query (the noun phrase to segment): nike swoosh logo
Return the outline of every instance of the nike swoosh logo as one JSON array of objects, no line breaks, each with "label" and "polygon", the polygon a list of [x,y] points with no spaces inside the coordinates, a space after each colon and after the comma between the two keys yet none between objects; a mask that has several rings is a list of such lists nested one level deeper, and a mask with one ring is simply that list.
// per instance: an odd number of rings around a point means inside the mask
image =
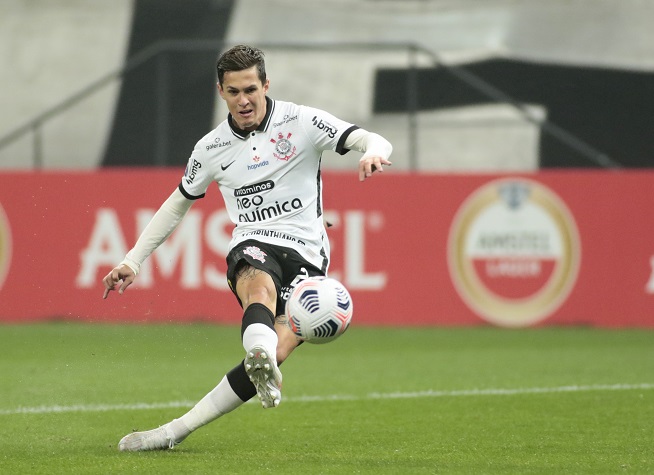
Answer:
[{"label": "nike swoosh logo", "polygon": [[234,159],[233,161],[229,163],[226,165],[221,165],[222,172],[223,171],[224,171],[229,167],[236,161]]}]

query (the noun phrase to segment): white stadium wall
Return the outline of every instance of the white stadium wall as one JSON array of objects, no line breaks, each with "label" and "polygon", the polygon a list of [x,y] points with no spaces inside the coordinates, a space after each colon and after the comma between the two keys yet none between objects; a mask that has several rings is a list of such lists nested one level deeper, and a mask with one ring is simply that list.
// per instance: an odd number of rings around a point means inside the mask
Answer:
[{"label": "white stadium wall", "polygon": [[[119,68],[124,60],[130,26],[132,0],[113,0],[109,2],[90,2],[83,0],[61,0],[28,2],[21,0],[3,0],[0,4],[0,55],[2,62],[0,69],[0,102],[2,106],[0,117],[0,138],[81,90],[108,73]],[[93,168],[98,164],[107,134],[120,83],[114,82],[92,97],[48,123],[44,129],[43,143],[46,168]],[[0,168],[32,168],[32,137],[28,135],[4,149],[0,149]]]}]

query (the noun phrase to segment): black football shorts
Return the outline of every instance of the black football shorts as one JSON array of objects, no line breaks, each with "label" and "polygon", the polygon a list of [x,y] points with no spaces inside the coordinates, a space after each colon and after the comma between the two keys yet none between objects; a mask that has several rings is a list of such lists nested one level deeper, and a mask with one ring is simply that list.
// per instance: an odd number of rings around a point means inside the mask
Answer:
[{"label": "black football shorts", "polygon": [[285,306],[292,290],[298,282],[308,277],[325,275],[322,271],[307,261],[296,251],[290,248],[270,244],[254,240],[247,240],[234,247],[227,256],[227,277],[229,285],[242,307],[242,304],[235,291],[236,287],[235,277],[239,269],[244,265],[248,264],[269,274],[272,278],[277,291],[277,302],[276,315],[282,315],[285,311]]}]

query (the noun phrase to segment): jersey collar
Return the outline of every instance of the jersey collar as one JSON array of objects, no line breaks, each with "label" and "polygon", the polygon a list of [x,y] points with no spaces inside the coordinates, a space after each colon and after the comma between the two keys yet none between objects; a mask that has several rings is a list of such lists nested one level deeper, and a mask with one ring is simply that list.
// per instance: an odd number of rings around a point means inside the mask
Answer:
[{"label": "jersey collar", "polygon": [[[272,116],[275,104],[273,100],[266,96],[266,113],[263,119],[258,127],[257,127],[256,131],[262,132],[267,130]],[[231,113],[229,113],[227,119],[228,124],[233,134],[237,137],[244,140],[249,136],[250,132],[241,129],[237,127],[233,120]]]}]

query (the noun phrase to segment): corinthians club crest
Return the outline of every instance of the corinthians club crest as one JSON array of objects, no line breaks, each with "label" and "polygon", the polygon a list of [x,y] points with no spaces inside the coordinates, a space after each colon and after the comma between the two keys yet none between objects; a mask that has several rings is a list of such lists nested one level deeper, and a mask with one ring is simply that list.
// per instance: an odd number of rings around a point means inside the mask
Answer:
[{"label": "corinthians club crest", "polygon": [[543,184],[522,178],[511,178],[491,181],[471,194],[458,211],[451,227],[448,246],[448,260],[451,276],[457,290],[464,301],[477,315],[490,322],[501,326],[518,327],[531,325],[548,317],[560,307],[569,295],[576,280],[580,258],[580,240],[574,218],[562,200]]},{"label": "corinthians club crest", "polygon": [[283,133],[279,132],[276,140],[273,138],[270,139],[271,143],[275,144],[275,153],[272,154],[279,160],[287,161],[294,156],[296,152],[296,147],[289,141],[293,133],[289,133],[284,137]]}]

